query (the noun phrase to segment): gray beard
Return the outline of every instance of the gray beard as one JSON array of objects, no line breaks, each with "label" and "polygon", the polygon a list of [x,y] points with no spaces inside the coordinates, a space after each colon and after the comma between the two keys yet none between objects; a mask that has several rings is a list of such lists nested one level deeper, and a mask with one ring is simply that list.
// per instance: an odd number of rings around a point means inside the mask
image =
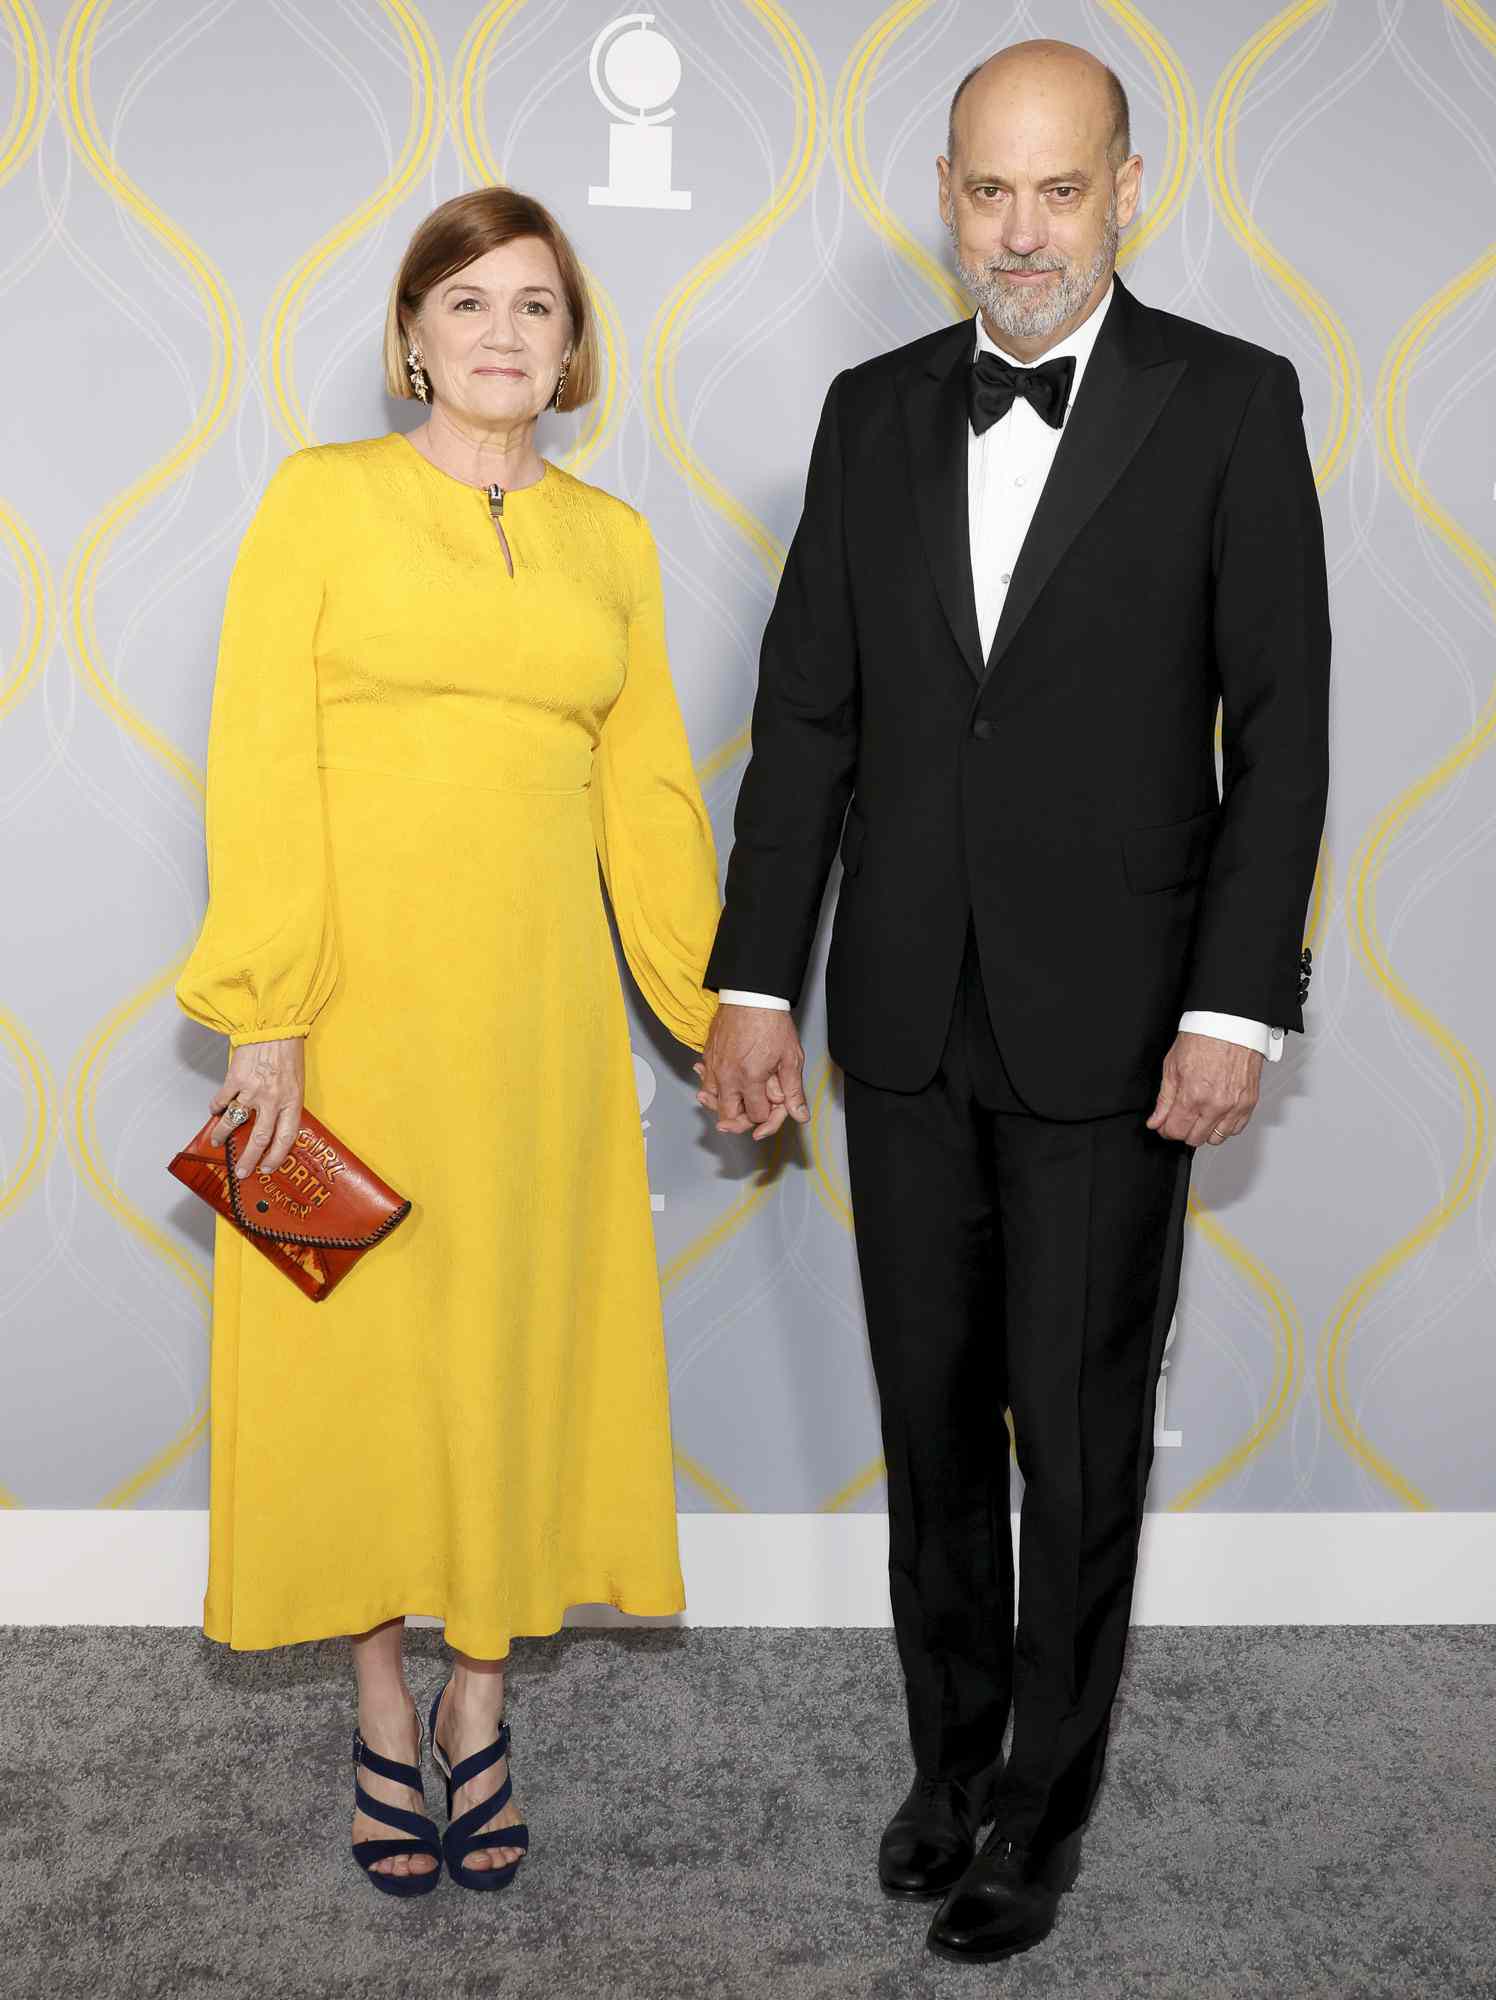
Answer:
[{"label": "gray beard", "polygon": [[[995,257],[974,270],[961,262],[954,225],[949,226],[959,278],[978,303],[989,325],[1013,339],[1043,339],[1077,314],[1114,263],[1118,240],[1115,196],[1105,217],[1101,242],[1093,258],[1085,267],[1062,263]],[[1055,285],[1031,297],[1027,288],[1002,287],[998,272],[1056,270],[1060,274]]]}]

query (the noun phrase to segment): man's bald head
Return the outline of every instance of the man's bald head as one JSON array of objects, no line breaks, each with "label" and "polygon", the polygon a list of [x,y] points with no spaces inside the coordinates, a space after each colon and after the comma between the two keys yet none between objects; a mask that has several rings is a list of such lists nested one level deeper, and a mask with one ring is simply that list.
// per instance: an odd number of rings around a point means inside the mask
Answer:
[{"label": "man's bald head", "polygon": [[1143,161],[1131,151],[1127,98],[1114,72],[1089,52],[1062,42],[1036,39],[1002,50],[966,77],[952,102],[948,155],[936,161],[940,212],[952,239],[958,275],[979,304],[991,338],[1004,338],[1013,356],[1024,361],[1080,324],[1103,296],[1114,269],[1120,232],[1131,223],[1140,198]]},{"label": "man's bald head", "polygon": [[1125,90],[1115,73],[1087,50],[1057,40],[1032,40],[1001,51],[974,67],[960,82],[952,98],[948,121],[947,157],[953,164],[959,155],[958,112],[970,90],[1003,93],[1034,87],[1063,90],[1076,96],[1080,107],[1091,99],[1096,116],[1107,121],[1106,156],[1113,169],[1121,165],[1131,153],[1129,105]]}]

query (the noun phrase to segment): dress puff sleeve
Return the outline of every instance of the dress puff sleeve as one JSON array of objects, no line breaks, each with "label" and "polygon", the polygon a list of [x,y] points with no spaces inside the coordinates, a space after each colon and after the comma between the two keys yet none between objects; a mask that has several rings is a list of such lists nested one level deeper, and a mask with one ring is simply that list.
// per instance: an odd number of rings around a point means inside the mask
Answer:
[{"label": "dress puff sleeve", "polygon": [[701,986],[720,914],[717,861],[712,829],[694,773],[689,744],[671,680],[666,649],[663,595],[658,556],[651,532],[643,517],[633,512],[635,595],[629,623],[625,685],[603,725],[595,756],[591,803],[596,846],[627,963],[651,1010],[676,1038],[697,1051],[703,1047],[717,1006],[717,996]]},{"label": "dress puff sleeve", "polygon": [[178,1002],[193,1020],[228,1036],[231,1046],[306,1035],[337,980],[338,962],[331,908],[318,752],[315,641],[323,597],[326,499],[312,453],[289,457],[275,473],[244,538],[229,583],[214,687],[207,753],[206,822],[209,898],[203,926],[175,987]]}]

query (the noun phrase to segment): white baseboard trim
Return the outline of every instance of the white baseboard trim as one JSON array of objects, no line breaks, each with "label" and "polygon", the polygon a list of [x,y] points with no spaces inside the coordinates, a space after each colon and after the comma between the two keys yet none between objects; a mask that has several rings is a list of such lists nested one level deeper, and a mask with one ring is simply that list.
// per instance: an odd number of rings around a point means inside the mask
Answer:
[{"label": "white baseboard trim", "polygon": [[[1148,1516],[1132,1622],[1143,1625],[1496,1624],[1496,1514],[1208,1514]],[[630,1621],[602,1607],[579,1607],[568,1622],[580,1625],[649,1622],[718,1627],[882,1626],[889,1623],[884,1515],[684,1515],[679,1523],[689,1609],[684,1621]],[[208,1544],[205,1514],[199,1511],[0,1511],[0,1625],[198,1625]]]}]

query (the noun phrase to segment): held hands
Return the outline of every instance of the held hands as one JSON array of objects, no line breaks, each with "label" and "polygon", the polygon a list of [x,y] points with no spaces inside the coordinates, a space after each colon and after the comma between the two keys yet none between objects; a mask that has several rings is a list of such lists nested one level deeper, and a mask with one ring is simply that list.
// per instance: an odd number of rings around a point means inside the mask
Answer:
[{"label": "held hands", "polygon": [[[702,1059],[693,1067],[702,1081],[697,1102],[717,1114],[719,1132],[751,1132],[757,1142],[778,1132],[787,1114],[802,1124],[810,1120],[803,1089],[804,1051],[788,1011],[723,1003],[717,1010]],[[1212,1036],[1180,1032],[1165,1058],[1159,1094],[1146,1127],[1194,1147],[1221,1144],[1245,1130],[1258,1103],[1263,1055],[1240,1044]]]},{"label": "held hands", "polygon": [[1213,1036],[1180,1032],[1165,1058],[1159,1095],[1146,1127],[1196,1148],[1203,1143],[1218,1145],[1244,1131],[1257,1105],[1263,1056],[1251,1048]]},{"label": "held hands", "polygon": [[[289,1156],[300,1124],[305,1088],[305,1051],[303,1037],[292,1037],[245,1045],[231,1052],[225,1081],[210,1101],[210,1110],[217,1114],[234,1101],[257,1114],[249,1137],[236,1151],[235,1172],[242,1179],[257,1171],[274,1173]],[[215,1145],[236,1128],[220,1118],[208,1134]]]},{"label": "held hands", "polygon": [[804,1124],[810,1116],[803,1089],[804,1054],[791,1014],[786,1010],[722,1003],[715,1014],[701,1062],[693,1066],[703,1082],[696,1100],[716,1115],[719,1132],[742,1133],[751,1130],[756,1142],[775,1134],[787,1115]]}]

